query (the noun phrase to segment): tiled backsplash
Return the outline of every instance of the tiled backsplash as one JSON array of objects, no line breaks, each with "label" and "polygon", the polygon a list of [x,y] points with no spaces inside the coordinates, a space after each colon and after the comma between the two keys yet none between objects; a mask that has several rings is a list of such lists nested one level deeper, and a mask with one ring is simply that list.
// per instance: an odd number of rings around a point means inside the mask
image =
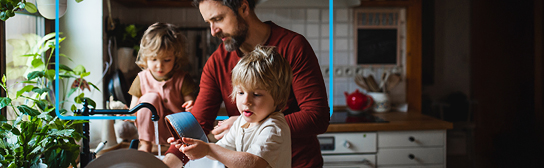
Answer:
[{"label": "tiled backsplash", "polygon": [[[301,34],[309,41],[315,52],[321,66],[327,88],[327,94],[329,91],[329,76],[328,72],[329,64],[329,54],[330,50],[329,45],[329,8],[262,8],[257,7],[255,10],[258,16],[262,21],[266,21],[270,20],[283,27]],[[354,81],[355,74],[367,75],[371,74],[376,77],[380,77],[384,70],[391,71],[391,69],[380,67],[365,68],[356,65],[354,56],[353,19],[351,8],[339,8],[334,10],[334,60],[335,70],[334,85],[334,105],[345,105],[345,99],[344,92],[352,93],[356,89],[363,90]],[[204,22],[197,8],[127,8],[112,1],[112,13],[114,18],[120,18],[121,23],[126,23],[149,24],[156,22],[169,22],[184,27],[208,27],[208,24]],[[392,102],[397,103],[405,102],[405,79],[399,85],[390,92]],[[400,70],[403,75],[404,77],[404,71]]]}]

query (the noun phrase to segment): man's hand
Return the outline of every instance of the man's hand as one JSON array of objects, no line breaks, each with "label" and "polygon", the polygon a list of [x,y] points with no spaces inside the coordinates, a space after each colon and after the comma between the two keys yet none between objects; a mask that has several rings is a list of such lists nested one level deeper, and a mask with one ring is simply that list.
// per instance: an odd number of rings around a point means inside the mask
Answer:
[{"label": "man's hand", "polygon": [[194,101],[190,100],[191,101],[186,101],[183,105],[182,103],[182,108],[185,108],[185,111],[190,112],[191,112],[192,109],[194,104]]},{"label": "man's hand", "polygon": [[222,139],[225,134],[229,132],[230,128],[239,116],[233,116],[225,120],[221,121],[219,121],[217,126],[215,126],[211,133],[214,134],[214,138],[215,138],[218,140]]},{"label": "man's hand", "polygon": [[[184,144],[179,145],[180,147],[179,146],[180,151],[184,153],[190,160],[199,159],[206,156],[208,153],[210,149],[209,145],[205,142],[197,139],[188,138],[184,137],[182,139],[184,143]],[[175,146],[178,147],[178,145]]]}]

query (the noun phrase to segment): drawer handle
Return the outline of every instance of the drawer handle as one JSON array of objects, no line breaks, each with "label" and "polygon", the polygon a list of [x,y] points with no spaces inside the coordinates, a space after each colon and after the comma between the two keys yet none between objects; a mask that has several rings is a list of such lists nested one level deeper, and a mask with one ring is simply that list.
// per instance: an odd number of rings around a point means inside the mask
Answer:
[{"label": "drawer handle", "polygon": [[415,140],[415,138],[411,136],[408,138],[410,142],[414,142]]},{"label": "drawer handle", "polygon": [[412,154],[410,154],[408,155],[409,159],[414,160],[415,158],[416,157]]}]

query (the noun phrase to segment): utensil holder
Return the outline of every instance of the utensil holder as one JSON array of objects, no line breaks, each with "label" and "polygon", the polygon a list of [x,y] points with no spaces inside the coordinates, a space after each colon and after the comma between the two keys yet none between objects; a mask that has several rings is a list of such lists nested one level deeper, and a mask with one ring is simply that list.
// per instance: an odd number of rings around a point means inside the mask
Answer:
[{"label": "utensil holder", "polygon": [[377,92],[368,92],[367,94],[371,96],[374,102],[374,103],[372,106],[372,110],[375,112],[381,113],[382,112],[388,112],[391,108],[390,98],[388,94],[387,93]]}]

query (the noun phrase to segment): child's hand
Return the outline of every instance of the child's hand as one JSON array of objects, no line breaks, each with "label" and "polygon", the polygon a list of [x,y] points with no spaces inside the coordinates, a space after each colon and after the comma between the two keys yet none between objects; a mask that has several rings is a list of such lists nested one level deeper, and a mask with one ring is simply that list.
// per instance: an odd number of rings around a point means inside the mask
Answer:
[{"label": "child's hand", "polygon": [[[185,144],[181,145],[180,146],[180,151],[184,153],[190,160],[198,159],[204,157],[208,154],[208,152],[210,149],[208,144],[207,143],[197,139],[195,139],[183,137],[182,139]],[[177,144],[176,147],[178,147]]]},{"label": "child's hand", "polygon": [[230,128],[236,120],[239,117],[237,116],[232,116],[226,120],[220,121],[218,123],[211,132],[213,135],[214,133],[214,138],[216,138],[218,140],[222,139],[224,135],[229,132]]},{"label": "child's hand", "polygon": [[191,112],[192,109],[194,104],[194,101],[190,100],[191,101],[187,101],[183,104],[182,105],[183,108],[185,108],[185,111],[190,112]]}]

